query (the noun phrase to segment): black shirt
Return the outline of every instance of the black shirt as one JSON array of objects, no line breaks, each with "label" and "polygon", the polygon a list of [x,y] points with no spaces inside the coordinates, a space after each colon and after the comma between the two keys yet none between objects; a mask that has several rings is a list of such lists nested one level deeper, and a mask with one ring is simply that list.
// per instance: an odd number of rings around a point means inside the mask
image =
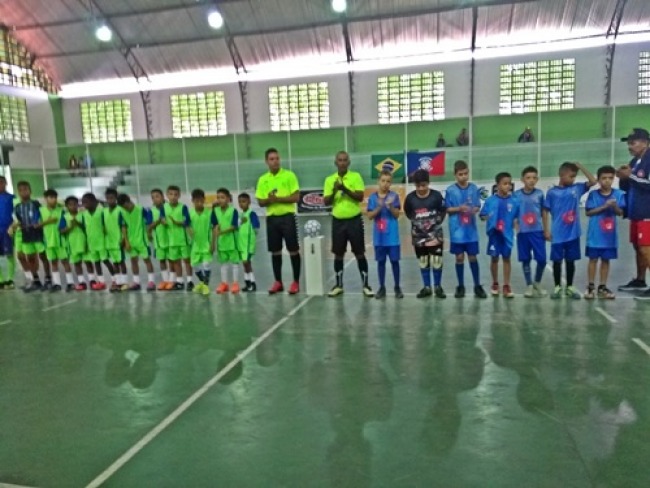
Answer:
[{"label": "black shirt", "polygon": [[424,197],[419,197],[415,191],[408,194],[405,200],[404,207],[405,214],[412,224],[411,232],[413,245],[417,247],[434,247],[441,246],[443,241],[443,236],[442,223],[446,213],[446,209],[443,196],[439,191],[431,189],[428,196]]}]

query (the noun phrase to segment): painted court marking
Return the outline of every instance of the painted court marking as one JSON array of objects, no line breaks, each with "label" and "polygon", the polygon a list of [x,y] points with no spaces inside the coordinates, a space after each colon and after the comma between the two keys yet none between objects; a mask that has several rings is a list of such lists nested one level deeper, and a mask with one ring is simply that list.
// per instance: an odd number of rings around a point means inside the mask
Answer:
[{"label": "painted court marking", "polygon": [[310,301],[314,297],[311,296],[304,299],[294,308],[290,311],[282,318],[275,323],[229,363],[179,406],[161,422],[157,425],[129,449],[104,471],[88,484],[86,488],[95,488],[100,486],[152,441],[166,428],[185,412],[231,370],[242,361],[263,342],[291,317],[295,314]]},{"label": "painted court marking", "polygon": [[645,342],[638,338],[634,338],[631,340],[635,343],[644,351],[649,355],[650,355],[650,346],[648,346]]},{"label": "painted court marking", "polygon": [[[0,321],[0,326],[7,325],[11,323],[13,321],[11,320],[6,320],[1,322]],[[0,485],[0,488],[2,488],[2,485]]]},{"label": "painted court marking", "polygon": [[43,308],[42,311],[44,312],[52,310],[66,306],[70,304],[78,302],[77,301],[77,299],[73,299],[52,306]]},{"label": "painted court marking", "polygon": [[595,311],[601,315],[611,323],[613,324],[617,324],[619,322],[615,318],[608,313],[602,308],[601,307],[597,307],[596,306]]},{"label": "painted court marking", "polygon": [[33,488],[31,487],[26,486],[22,485],[18,485],[5,483],[0,482],[0,488]]}]

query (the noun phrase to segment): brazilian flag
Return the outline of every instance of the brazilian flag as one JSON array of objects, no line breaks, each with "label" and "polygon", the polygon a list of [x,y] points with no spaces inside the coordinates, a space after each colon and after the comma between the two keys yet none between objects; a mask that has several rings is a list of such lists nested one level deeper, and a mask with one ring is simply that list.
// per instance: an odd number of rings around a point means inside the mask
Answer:
[{"label": "brazilian flag", "polygon": [[373,178],[377,178],[381,172],[386,169],[390,170],[393,174],[394,182],[399,182],[403,180],[405,175],[405,157],[403,152],[399,153],[389,154],[371,155],[371,173]]}]

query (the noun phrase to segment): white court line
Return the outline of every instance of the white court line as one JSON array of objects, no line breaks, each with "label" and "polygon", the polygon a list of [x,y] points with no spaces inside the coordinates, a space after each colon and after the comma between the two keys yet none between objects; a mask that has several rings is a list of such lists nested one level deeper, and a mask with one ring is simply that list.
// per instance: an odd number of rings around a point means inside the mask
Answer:
[{"label": "white court line", "polygon": [[157,425],[115,461],[115,462],[89,483],[86,488],[95,488],[100,486],[152,441],[166,428],[186,411],[231,370],[242,361],[265,340],[292,316],[309,302],[313,297],[310,296],[304,299],[294,308],[274,324],[207,382],[179,406],[161,422]]},{"label": "white court line", "polygon": [[34,488],[32,487],[28,487],[28,486],[12,484],[4,483],[0,482],[0,488]]},{"label": "white court line", "polygon": [[73,299],[52,306],[43,308],[42,311],[44,312],[63,307],[76,302],[78,301],[77,299]]},{"label": "white court line", "polygon": [[613,324],[617,324],[618,322],[615,318],[606,312],[605,310],[600,307],[596,307],[595,310],[598,313],[608,320],[609,322]]},{"label": "white court line", "polygon": [[650,355],[650,346],[648,346],[645,342],[638,338],[633,338],[632,341],[636,344],[649,355]]},{"label": "white court line", "polygon": [[[2,322],[0,322],[0,326],[7,325],[11,323],[13,321],[11,320],[6,320]],[[0,487],[1,488],[1,484]]]}]

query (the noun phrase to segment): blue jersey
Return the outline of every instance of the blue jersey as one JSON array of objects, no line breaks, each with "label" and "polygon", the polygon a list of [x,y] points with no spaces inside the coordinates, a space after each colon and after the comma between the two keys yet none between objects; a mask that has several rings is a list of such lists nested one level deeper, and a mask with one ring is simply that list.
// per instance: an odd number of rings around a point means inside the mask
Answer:
[{"label": "blue jersey", "polygon": [[[608,249],[617,248],[618,244],[617,239],[617,228],[616,215],[613,209],[610,208],[589,218],[587,237],[587,247],[594,248],[606,248]],[[625,193],[617,189],[613,189],[609,195],[604,195],[598,190],[592,191],[587,198],[586,206],[586,210],[591,210],[603,206],[609,200],[615,200],[621,209],[625,208],[626,202]]]},{"label": "blue jersey", "polygon": [[[375,216],[373,224],[373,242],[374,246],[398,246],[400,243],[398,218],[397,220],[384,204],[379,213]],[[399,196],[395,192],[389,191],[384,201],[391,201],[392,208],[400,209],[401,207]],[[376,192],[369,196],[367,208],[369,212],[377,209],[379,197],[378,193]]]},{"label": "blue jersey", "polygon": [[589,187],[588,183],[578,183],[565,187],[555,186],[548,190],[544,203],[544,208],[551,212],[552,218],[551,231],[553,244],[568,242],[579,238],[581,234],[579,207],[581,197],[589,191]]},{"label": "blue jersey", "polygon": [[486,201],[480,213],[481,216],[487,217],[486,228],[488,235],[495,233],[502,234],[506,243],[511,247],[514,241],[514,221],[518,218],[519,212],[519,205],[517,200],[512,194],[505,197],[497,195],[492,195]]},{"label": "blue jersey", "polygon": [[472,208],[469,212],[461,212],[450,214],[449,219],[450,241],[453,243],[464,243],[479,242],[476,218],[473,208],[481,205],[479,188],[471,182],[466,188],[462,188],[457,184],[453,184],[447,188],[445,198],[445,207],[448,208],[466,205]]},{"label": "blue jersey", "polygon": [[535,189],[529,193],[522,189],[515,191],[514,195],[517,200],[519,208],[518,212],[519,226],[519,233],[526,233],[543,231],[542,216],[542,210],[544,202],[544,194],[540,189]]},{"label": "blue jersey", "polygon": [[2,192],[0,195],[0,228],[4,233],[10,227],[13,222],[14,206],[13,199],[14,201],[14,196],[7,192]]},{"label": "blue jersey", "polygon": [[633,221],[650,219],[650,151],[646,151],[644,155],[638,159],[634,159],[630,162],[631,174],[629,179],[621,180],[620,185],[621,190],[625,191],[627,200],[626,217]]},{"label": "blue jersey", "polygon": [[28,201],[19,203],[15,208],[14,211],[16,218],[20,225],[22,233],[22,238],[24,243],[44,242],[43,229],[34,227],[41,222],[40,203],[34,200],[30,200]]}]

